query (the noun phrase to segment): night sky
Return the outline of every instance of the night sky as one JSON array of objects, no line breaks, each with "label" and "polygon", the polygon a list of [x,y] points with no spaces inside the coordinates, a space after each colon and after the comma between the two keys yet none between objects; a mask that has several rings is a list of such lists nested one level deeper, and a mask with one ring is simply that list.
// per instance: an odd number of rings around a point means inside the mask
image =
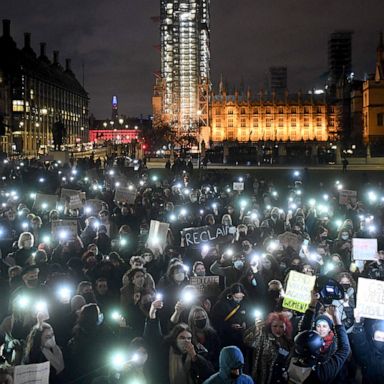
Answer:
[{"label": "night sky", "polygon": [[[353,46],[353,68],[358,77],[374,72],[375,54],[379,31],[384,28],[384,0],[211,0],[211,35],[212,81],[217,82],[221,73],[228,83],[238,85],[242,82],[256,90],[262,86],[268,67],[272,65],[288,65],[288,84],[290,91],[305,90],[319,84],[320,76],[327,70],[327,40],[330,32],[341,29],[354,29]],[[32,46],[39,52],[39,42],[47,42],[47,51],[50,58],[53,50],[59,50],[61,64],[68,57],[72,57],[72,66],[80,82],[82,78],[82,61],[85,67],[85,87],[91,98],[90,109],[98,119],[110,116],[112,95],[119,95],[119,112],[131,116],[151,113],[151,98],[154,72],[160,68],[160,54],[153,46],[159,45],[159,25],[151,21],[150,17],[159,15],[159,0],[0,0],[0,18],[11,18],[11,32],[19,46],[23,46],[23,32],[32,32]]]}]

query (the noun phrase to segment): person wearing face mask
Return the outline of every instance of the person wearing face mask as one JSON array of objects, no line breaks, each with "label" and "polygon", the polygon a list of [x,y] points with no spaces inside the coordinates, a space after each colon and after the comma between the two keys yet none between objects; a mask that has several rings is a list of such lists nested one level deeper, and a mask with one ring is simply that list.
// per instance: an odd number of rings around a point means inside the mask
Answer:
[{"label": "person wearing face mask", "polygon": [[352,260],[351,261],[352,241],[352,237],[349,230],[345,228],[342,228],[339,232],[338,236],[333,245],[332,249],[332,253],[334,253],[339,254],[344,265],[349,266]]},{"label": "person wearing face mask", "polygon": [[240,349],[234,346],[227,346],[222,349],[220,353],[219,362],[220,366],[219,371],[206,380],[203,384],[250,384],[254,383],[251,377],[243,373],[244,362],[244,358],[242,353]]},{"label": "person wearing face mask", "polygon": [[56,343],[53,328],[48,324],[44,322],[33,327],[27,338],[27,342],[24,359],[24,364],[36,364],[48,361],[50,362],[50,373],[49,382],[53,384],[65,383],[65,371],[64,373],[65,366],[62,352],[59,346]]},{"label": "person wearing face mask", "polygon": [[233,284],[239,281],[242,276],[244,272],[245,260],[244,256],[231,248],[230,248],[223,252],[221,258],[213,263],[210,268],[211,275],[217,275],[225,277],[225,286],[228,287]]},{"label": "person wearing face mask", "polygon": [[246,319],[247,303],[245,290],[242,284],[237,283],[232,285],[224,291],[222,293],[219,297],[217,303],[212,307],[211,317],[214,327],[217,331],[223,346],[235,345],[241,348],[243,347],[243,333],[246,327]]},{"label": "person wearing face mask", "polygon": [[193,266],[192,271],[194,276],[201,277],[207,276],[206,275],[206,270],[203,262],[199,261],[196,261]]},{"label": "person wearing face mask", "polygon": [[384,376],[384,321],[380,320],[365,319],[361,317],[359,311],[355,308],[354,312],[355,322],[353,330],[350,336],[352,351],[354,356],[362,371],[362,382],[364,383],[371,384],[382,383]]},{"label": "person wearing face mask", "polygon": [[194,345],[196,345],[197,350],[207,359],[212,363],[215,369],[219,368],[218,367],[218,361],[220,349],[220,340],[217,333],[215,329],[211,326],[209,317],[207,313],[203,307],[198,306],[194,306],[189,313],[188,324],[192,332],[192,341]]},{"label": "person wearing face mask", "polygon": [[156,356],[150,368],[152,372],[156,372],[156,379],[154,382],[160,383],[179,384],[191,384],[193,383],[202,384],[204,380],[213,374],[214,370],[210,361],[206,359],[193,342],[192,337],[192,332],[188,325],[183,323],[177,324],[166,337],[162,336],[159,320],[157,313],[163,306],[162,300],[155,300],[151,305],[148,318],[145,325],[144,338],[148,344],[149,356]]},{"label": "person wearing face mask", "polygon": [[276,312],[271,312],[264,323],[257,315],[255,321],[255,325],[248,329],[245,333],[244,338],[245,344],[249,346],[253,350],[252,373],[252,377],[256,383],[263,383],[267,384],[286,383],[285,375],[288,367],[291,348],[293,344],[291,339],[292,329],[292,325],[286,316],[282,313]]},{"label": "person wearing face mask", "polygon": [[155,282],[158,282],[161,276],[161,275],[163,268],[163,264],[161,260],[160,259],[160,252],[152,252],[152,250],[148,249],[144,249],[141,254],[141,256],[144,260],[145,263],[144,266],[148,274],[150,274]]},{"label": "person wearing face mask", "polygon": [[89,281],[83,281],[78,284],[78,285],[76,294],[79,295],[83,296],[87,304],[93,303],[97,303],[96,297],[94,293],[92,283]]},{"label": "person wearing face mask", "polygon": [[182,290],[188,283],[188,277],[184,268],[184,266],[180,261],[176,259],[173,263],[169,265],[167,272],[164,277],[161,278],[157,286],[157,290],[162,294],[163,298],[164,307],[160,314],[160,318],[163,326],[167,326],[170,318],[174,310],[175,306],[179,299],[181,295]]},{"label": "person wearing face mask", "polygon": [[353,278],[351,274],[347,272],[343,272],[338,275],[336,280],[340,283],[344,290],[345,295],[344,299],[340,300],[334,300],[332,304],[335,305],[339,312],[342,322],[346,329],[348,334],[352,332],[355,319],[354,318],[354,309],[356,306],[356,283]]}]

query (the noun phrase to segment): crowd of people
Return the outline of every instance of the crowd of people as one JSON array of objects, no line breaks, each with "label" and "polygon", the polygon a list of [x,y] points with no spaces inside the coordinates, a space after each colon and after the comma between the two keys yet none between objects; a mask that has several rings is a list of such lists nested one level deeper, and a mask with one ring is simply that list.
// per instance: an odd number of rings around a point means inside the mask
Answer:
[{"label": "crowd of people", "polygon": [[[282,188],[271,174],[259,175],[196,171],[184,161],[157,172],[142,169],[135,171],[111,160],[103,168],[92,159],[74,160],[68,163],[5,159],[1,166],[0,271],[0,355],[0,383],[13,384],[15,366],[50,362],[49,383],[199,384],[230,383],[384,383],[384,320],[363,317],[357,306],[358,278],[384,280],[384,205],[381,185],[360,185],[357,195],[351,194],[342,200],[339,193],[345,188],[340,180],[312,180],[302,171],[290,171],[289,183]],[[303,310],[289,308],[284,301],[291,271],[317,278]],[[377,238],[378,251],[374,259],[360,261],[353,249],[353,238]],[[166,233],[154,239],[152,220],[165,225]],[[187,241],[186,232],[196,233]]]}]

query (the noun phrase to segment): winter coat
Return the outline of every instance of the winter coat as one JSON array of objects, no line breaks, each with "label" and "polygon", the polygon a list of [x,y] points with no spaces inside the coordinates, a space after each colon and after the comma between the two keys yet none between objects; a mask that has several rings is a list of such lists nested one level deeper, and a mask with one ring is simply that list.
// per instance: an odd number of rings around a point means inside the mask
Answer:
[{"label": "winter coat", "polygon": [[363,384],[375,384],[382,383],[384,379],[384,353],[380,353],[368,340],[364,327],[361,323],[357,323],[354,327],[353,331],[350,335],[352,351],[355,358],[362,369]]},{"label": "winter coat", "polygon": [[240,369],[241,375],[236,379],[231,378],[231,369],[235,369],[240,367],[244,365],[244,358],[242,353],[238,347],[232,346],[227,347],[223,348],[220,354],[219,361],[220,367],[219,372],[215,374],[205,381],[204,384],[253,384],[253,380],[249,376],[242,373],[242,369]]}]

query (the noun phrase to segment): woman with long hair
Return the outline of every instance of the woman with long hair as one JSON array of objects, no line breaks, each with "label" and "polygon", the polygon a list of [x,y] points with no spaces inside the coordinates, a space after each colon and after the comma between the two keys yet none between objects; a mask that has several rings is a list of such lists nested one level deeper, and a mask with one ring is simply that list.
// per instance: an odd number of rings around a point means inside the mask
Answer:
[{"label": "woman with long hair", "polygon": [[58,345],[56,344],[54,332],[52,328],[48,323],[43,322],[34,326],[28,336],[25,352],[24,361],[25,364],[35,364],[49,361],[50,365],[50,376],[49,383],[64,383],[64,370],[65,366],[62,352]]}]

